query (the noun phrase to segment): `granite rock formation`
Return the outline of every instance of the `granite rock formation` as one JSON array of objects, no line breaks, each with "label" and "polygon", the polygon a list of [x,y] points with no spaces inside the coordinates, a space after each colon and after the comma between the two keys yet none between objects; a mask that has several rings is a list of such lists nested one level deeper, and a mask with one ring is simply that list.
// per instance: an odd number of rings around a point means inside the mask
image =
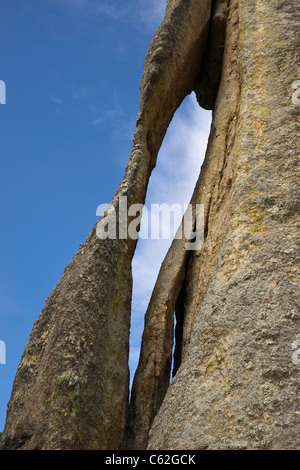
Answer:
[{"label": "granite rock formation", "polygon": [[[132,280],[131,264],[137,240],[119,237],[115,240],[99,240],[96,226],[67,267],[34,326],[16,374],[0,449],[299,449],[299,365],[292,361],[292,345],[299,337],[299,125],[300,106],[292,100],[294,82],[299,79],[300,14],[296,0],[168,0],[164,19],[147,51],[141,84],[140,105],[132,151],[124,177],[111,203],[119,214],[119,196],[127,196],[128,205],[144,202],[149,179],[168,125],[184,98],[194,90],[200,106],[213,110],[213,120],[206,154],[191,202],[204,204],[204,243],[201,251],[186,251],[186,239],[175,239],[163,263],[146,313],[140,360],[134,379],[130,404],[128,361]],[[173,343],[174,311],[176,317],[174,376],[170,382]]]}]

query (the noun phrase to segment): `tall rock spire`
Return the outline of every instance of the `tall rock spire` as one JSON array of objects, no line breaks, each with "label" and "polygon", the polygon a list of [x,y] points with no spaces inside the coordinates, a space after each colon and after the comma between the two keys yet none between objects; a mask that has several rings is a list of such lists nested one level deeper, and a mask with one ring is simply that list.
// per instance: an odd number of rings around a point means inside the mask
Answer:
[{"label": "tall rock spire", "polygon": [[[34,326],[17,371],[10,400],[1,445],[5,449],[119,449],[123,446],[125,422],[129,391],[129,375],[128,362],[132,283],[131,264],[137,240],[128,239],[99,240],[96,225],[88,238],[66,268],[60,281],[47,300],[42,312]],[[193,90],[206,45],[211,13],[211,0],[169,0],[164,19],[149,47],[146,57],[141,83],[140,108],[133,140],[133,147],[124,177],[111,203],[118,213],[120,196],[126,197],[128,205],[144,203],[149,177],[156,163],[157,154],[171,119],[184,98]]]},{"label": "tall rock spire", "polygon": [[200,256],[192,254],[186,276],[183,304],[182,361],[151,427],[148,444],[148,449],[299,449],[299,365],[292,357],[299,338],[299,134],[299,120],[300,108],[293,98],[295,80],[299,79],[300,16],[296,1],[231,0],[228,21],[221,83],[213,116],[212,131],[205,162],[218,168],[219,175],[212,187],[209,171],[200,187],[200,192],[209,188],[211,198],[207,223],[207,236]]},{"label": "tall rock spire", "polygon": [[[99,240],[96,226],[67,267],[34,326],[16,374],[1,443],[3,449],[142,449],[299,449],[299,365],[298,356],[300,310],[299,301],[299,92],[300,15],[297,0],[168,0],[164,19],[147,51],[141,84],[140,105],[132,151],[124,177],[112,201],[118,215],[120,196],[126,196],[128,204],[144,203],[148,182],[167,128],[183,99],[194,89],[200,106],[213,109],[213,120],[206,155],[192,199],[193,203],[204,204],[205,240],[200,252],[185,253],[185,240],[175,239],[162,265],[145,318],[145,326],[139,365],[135,375],[130,406],[128,359],[132,282],[131,267],[136,241],[129,238]],[[173,335],[174,309],[177,318],[175,375],[170,382]]]}]

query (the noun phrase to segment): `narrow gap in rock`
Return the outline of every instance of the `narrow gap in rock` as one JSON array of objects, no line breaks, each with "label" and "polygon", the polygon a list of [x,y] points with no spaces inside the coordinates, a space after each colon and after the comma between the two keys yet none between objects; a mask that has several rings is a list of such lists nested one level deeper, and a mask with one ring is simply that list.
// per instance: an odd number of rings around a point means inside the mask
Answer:
[{"label": "narrow gap in rock", "polygon": [[178,204],[182,206],[189,203],[205,156],[212,118],[212,112],[201,109],[193,92],[184,101],[172,120],[159,153],[157,165],[152,174],[149,184],[145,206],[148,216],[148,231],[144,215],[142,220],[140,236],[132,263],[133,279],[133,289],[129,363],[130,371],[130,390],[138,362],[140,351],[141,341],[144,325],[144,317],[161,264],[172,242],[173,236],[172,226],[170,239],[152,239],[150,222],[151,204]]},{"label": "narrow gap in rock", "polygon": [[183,326],[184,324],[184,305],[186,285],[186,280],[185,278],[176,303],[174,315],[174,324],[175,322],[174,330],[173,363],[172,371],[171,376],[171,380],[175,376],[178,369],[181,363],[182,355]]},{"label": "narrow gap in rock", "polygon": [[198,103],[203,108],[207,110],[214,109],[215,104],[221,79],[222,67],[223,62],[227,22],[230,0],[215,0],[213,3],[213,13],[211,18],[210,29],[208,39],[208,44],[201,66],[199,75],[197,81],[195,91]]},{"label": "narrow gap in rock", "polygon": [[176,303],[174,313],[174,334],[173,347],[172,366],[170,378],[170,382],[174,378],[181,364],[182,360],[183,336],[184,324],[184,320],[185,304],[187,284],[188,282],[187,278],[188,268],[192,252],[190,251],[188,254],[185,264],[185,275]]}]

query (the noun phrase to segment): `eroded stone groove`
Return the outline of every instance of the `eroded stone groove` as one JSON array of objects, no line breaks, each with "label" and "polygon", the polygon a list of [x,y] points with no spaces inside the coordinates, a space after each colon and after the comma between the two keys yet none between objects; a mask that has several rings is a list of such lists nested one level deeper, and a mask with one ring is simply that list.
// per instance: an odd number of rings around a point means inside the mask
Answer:
[{"label": "eroded stone groove", "polygon": [[180,366],[182,359],[183,334],[184,322],[184,307],[186,291],[186,280],[187,282],[186,272],[188,268],[188,263],[190,258],[189,253],[185,262],[184,277],[181,287],[181,289],[178,295],[175,306],[175,320],[176,322],[175,327],[174,338],[175,346],[174,344],[173,363],[172,378],[175,376]]}]

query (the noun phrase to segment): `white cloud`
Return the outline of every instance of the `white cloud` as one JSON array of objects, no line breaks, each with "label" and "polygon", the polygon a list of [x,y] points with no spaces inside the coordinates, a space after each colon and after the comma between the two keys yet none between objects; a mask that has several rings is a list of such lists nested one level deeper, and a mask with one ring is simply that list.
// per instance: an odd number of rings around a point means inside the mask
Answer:
[{"label": "white cloud", "polygon": [[138,0],[137,5],[137,11],[139,19],[143,24],[145,26],[149,29],[153,30],[153,28],[157,28],[160,24],[164,16],[166,4],[166,0]]},{"label": "white cloud", "polygon": [[91,93],[93,91],[89,88],[85,87],[81,87],[76,89],[75,89],[72,94],[72,98],[76,100],[83,100],[87,98]]},{"label": "white cloud", "polygon": [[[205,154],[211,121],[211,113],[200,108],[193,93],[185,101],[175,115],[166,136],[158,157],[157,166],[153,172],[149,185],[146,201],[146,205],[149,214],[151,204],[159,204],[166,203],[170,205],[178,203],[182,206],[189,203],[196,183]],[[138,357],[137,353],[140,343],[144,322],[144,316],[162,262],[172,241],[173,240],[143,240],[139,239],[132,266],[133,270],[133,292],[131,332],[131,349],[133,358],[130,353],[131,376],[137,364]]]},{"label": "white cloud", "polygon": [[[111,136],[111,140],[119,145],[121,141],[126,141],[131,142],[135,126],[135,120],[124,111],[117,93],[115,93],[112,98],[111,103],[111,107],[103,109],[100,111],[94,108],[92,112],[93,116],[92,123],[93,128],[96,130],[100,129],[105,126],[110,128]],[[120,163],[124,166],[123,155]],[[115,159],[118,159],[117,155]]]},{"label": "white cloud", "polygon": [[125,12],[127,11],[126,8],[118,8],[106,3],[92,2],[89,3],[91,4],[93,11],[97,14],[102,14],[106,15],[109,19],[117,20],[124,16]]},{"label": "white cloud", "polygon": [[124,20],[138,30],[147,34],[153,34],[161,22],[164,16],[166,4],[166,0],[137,0],[134,2],[122,3],[119,1],[87,0],[51,0],[54,2],[64,8],[65,8],[68,13],[76,16],[80,15],[80,19],[97,20],[104,17],[113,21]]},{"label": "white cloud", "polygon": [[53,101],[55,104],[60,105],[62,104],[62,100],[53,95],[52,94],[51,101]]},{"label": "white cloud", "polygon": [[105,16],[110,19],[117,20],[124,16],[127,10],[127,7],[123,7],[121,8],[113,5],[108,2],[104,2],[100,0],[56,0],[54,1],[62,6],[67,7],[72,10],[72,12],[76,13],[79,11],[85,15],[95,18],[101,16]]},{"label": "white cloud", "polygon": [[92,126],[96,129],[103,125],[104,123],[105,122],[103,117],[99,117],[99,118],[93,120],[92,122]]}]

